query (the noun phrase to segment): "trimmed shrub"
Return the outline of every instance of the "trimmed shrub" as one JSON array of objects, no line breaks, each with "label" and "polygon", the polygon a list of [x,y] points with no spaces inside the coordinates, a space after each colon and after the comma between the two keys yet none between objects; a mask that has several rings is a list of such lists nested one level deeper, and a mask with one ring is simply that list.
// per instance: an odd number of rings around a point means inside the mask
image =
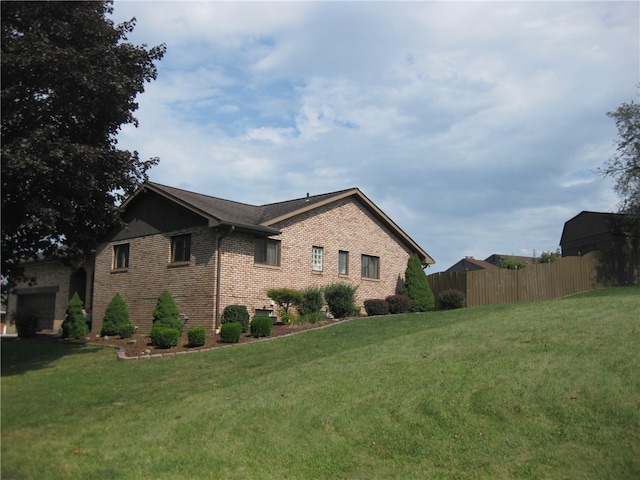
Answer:
[{"label": "trimmed shrub", "polygon": [[189,346],[194,347],[203,346],[206,341],[206,331],[205,327],[199,326],[201,327],[196,327],[192,328],[187,332],[188,336]]},{"label": "trimmed shrub", "polygon": [[389,313],[394,314],[406,313],[411,311],[412,304],[411,300],[408,296],[400,294],[394,294],[396,295],[391,295],[386,298],[388,305],[389,309]]},{"label": "trimmed shrub", "polygon": [[324,292],[324,297],[330,312],[335,318],[343,318],[349,315],[353,315],[356,308],[355,303],[355,294],[357,287],[342,282],[338,282],[325,287]]},{"label": "trimmed shrub", "polygon": [[127,323],[129,324],[123,324],[119,326],[117,334],[122,338],[124,339],[132,337],[135,334],[136,330],[136,326],[131,323]]},{"label": "trimmed shrub", "polygon": [[177,330],[181,336],[184,326],[182,321],[180,318],[179,311],[173,298],[169,291],[165,289],[158,298],[153,314],[153,322],[154,326],[163,326]]},{"label": "trimmed shrub", "polygon": [[302,299],[298,306],[298,313],[302,316],[306,316],[310,314],[314,314],[321,311],[324,304],[324,296],[321,288],[317,287],[308,287],[302,291]]},{"label": "trimmed shrub", "polygon": [[389,314],[389,305],[386,300],[378,299],[369,299],[364,301],[364,307],[366,312],[368,316],[385,315]]},{"label": "trimmed shrub", "polygon": [[417,255],[411,255],[408,260],[402,294],[408,296],[412,303],[411,312],[424,312],[434,310],[435,306],[434,296],[430,288],[426,274],[423,269],[420,261]]},{"label": "trimmed shrub", "polygon": [[456,309],[465,307],[466,301],[464,293],[458,290],[454,289],[449,289],[440,293],[438,296],[439,305],[442,310]]},{"label": "trimmed shrub", "polygon": [[119,335],[123,338],[130,338],[135,332],[135,327],[132,323],[125,302],[122,298],[119,293],[116,293],[107,306],[105,312],[103,319],[103,325],[100,334],[103,336],[107,335],[110,336]]},{"label": "trimmed shrub", "polygon": [[83,309],[83,303],[76,291],[69,301],[66,312],[66,317],[62,324],[62,338],[69,338],[80,339],[85,337],[88,333],[88,328],[86,324]]},{"label": "trimmed shrub", "polygon": [[220,341],[224,343],[238,343],[240,339],[242,332],[242,325],[237,322],[229,322],[221,325],[220,336]]},{"label": "trimmed shrub", "polygon": [[249,331],[250,317],[246,305],[227,305],[223,311],[221,319],[221,324],[236,322],[240,323],[242,327],[242,333],[245,333]]},{"label": "trimmed shrub", "polygon": [[154,325],[151,330],[150,336],[152,345],[158,348],[162,348],[167,349],[172,347],[178,345],[179,340],[181,335],[179,330],[169,327],[161,325]]},{"label": "trimmed shrub", "polygon": [[13,317],[16,327],[18,337],[23,339],[26,338],[31,338],[35,336],[38,328],[39,317],[37,311],[33,310],[23,310],[15,313]]},{"label": "trimmed shrub", "polygon": [[254,317],[250,327],[252,337],[256,338],[269,336],[271,334],[273,326],[272,317]]}]

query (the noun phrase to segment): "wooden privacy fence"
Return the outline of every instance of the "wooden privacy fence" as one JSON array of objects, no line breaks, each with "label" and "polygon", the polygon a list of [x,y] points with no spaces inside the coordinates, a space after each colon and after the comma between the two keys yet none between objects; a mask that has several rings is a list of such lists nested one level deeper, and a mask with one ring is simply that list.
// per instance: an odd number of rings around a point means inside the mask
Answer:
[{"label": "wooden privacy fence", "polygon": [[606,286],[599,281],[597,271],[598,262],[595,254],[588,254],[581,257],[565,257],[551,263],[529,265],[519,270],[512,270],[497,268],[464,272],[444,272],[428,275],[429,284],[436,300],[436,308],[438,308],[437,299],[440,292],[450,289],[454,289],[462,292],[466,295],[467,306],[475,306],[526,301],[549,300]]}]

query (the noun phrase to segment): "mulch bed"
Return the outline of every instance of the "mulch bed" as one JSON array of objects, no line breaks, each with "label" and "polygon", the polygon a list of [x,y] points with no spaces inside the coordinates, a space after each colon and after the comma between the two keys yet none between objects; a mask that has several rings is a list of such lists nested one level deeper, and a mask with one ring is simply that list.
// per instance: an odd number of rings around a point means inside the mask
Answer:
[{"label": "mulch bed", "polygon": [[[186,331],[176,346],[169,349],[160,349],[151,345],[149,334],[135,334],[132,338],[122,339],[118,337],[109,337],[91,336],[84,341],[88,344],[102,346],[119,348],[118,358],[122,360],[131,359],[154,358],[161,356],[169,356],[213,349],[237,344],[221,343],[219,335],[208,335],[204,346],[196,347],[189,347]],[[343,322],[344,320],[327,319],[314,324],[309,323],[293,325],[274,324],[271,336],[264,338],[253,338],[248,333],[241,336],[239,344],[249,343],[297,333],[312,329],[321,328]]]}]

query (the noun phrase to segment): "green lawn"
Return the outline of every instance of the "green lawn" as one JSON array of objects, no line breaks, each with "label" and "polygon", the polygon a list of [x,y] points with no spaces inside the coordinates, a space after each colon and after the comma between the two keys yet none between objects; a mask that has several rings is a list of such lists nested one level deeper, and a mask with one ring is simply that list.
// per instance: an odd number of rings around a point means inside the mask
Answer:
[{"label": "green lawn", "polygon": [[361,319],[299,335],[186,356],[118,363],[114,349],[83,346],[3,342],[2,346],[2,479],[224,479],[228,478],[303,479],[433,479],[478,478],[640,479],[640,288],[632,287],[605,290],[555,301],[474,308],[452,311]]}]

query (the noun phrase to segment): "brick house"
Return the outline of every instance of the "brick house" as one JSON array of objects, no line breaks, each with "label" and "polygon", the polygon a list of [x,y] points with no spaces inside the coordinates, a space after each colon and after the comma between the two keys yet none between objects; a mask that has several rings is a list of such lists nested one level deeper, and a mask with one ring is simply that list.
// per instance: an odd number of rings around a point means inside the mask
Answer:
[{"label": "brick house", "polygon": [[202,325],[212,330],[226,305],[245,304],[251,315],[272,309],[272,302],[265,294],[268,288],[289,288],[302,289],[309,286],[321,286],[341,281],[357,286],[356,299],[359,306],[367,298],[383,298],[396,292],[401,287],[409,255],[416,254],[425,267],[435,262],[431,257],[357,188],[259,206],[254,206],[213,197],[155,183],[147,182],[122,205],[125,227],[112,232],[96,250],[93,303],[93,332],[99,332],[106,305],[118,291],[126,301],[132,319],[142,332],[148,332],[152,324],[152,313],[159,295],[165,287],[171,292],[189,328]]}]

